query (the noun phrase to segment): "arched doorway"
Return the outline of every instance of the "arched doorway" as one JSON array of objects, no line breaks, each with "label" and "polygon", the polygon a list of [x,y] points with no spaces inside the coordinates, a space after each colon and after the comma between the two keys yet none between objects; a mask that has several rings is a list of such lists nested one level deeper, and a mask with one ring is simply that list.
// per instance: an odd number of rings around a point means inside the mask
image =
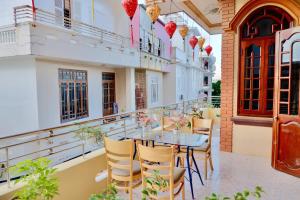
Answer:
[{"label": "arched doorway", "polygon": [[287,29],[293,26],[293,20],[291,16],[282,9],[274,6],[265,6],[259,8],[251,13],[240,26],[240,56],[239,79],[238,112],[239,115],[259,117],[273,117],[273,107],[275,55],[275,32],[282,30]]}]

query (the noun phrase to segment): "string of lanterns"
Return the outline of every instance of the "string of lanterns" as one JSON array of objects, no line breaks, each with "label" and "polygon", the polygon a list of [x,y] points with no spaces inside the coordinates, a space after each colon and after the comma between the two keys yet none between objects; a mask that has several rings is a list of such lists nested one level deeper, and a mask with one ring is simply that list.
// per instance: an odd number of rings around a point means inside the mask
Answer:
[{"label": "string of lanterns", "polygon": [[[170,39],[171,40],[178,26],[178,31],[184,41],[188,34],[189,30],[188,26],[184,24],[179,26],[173,21],[172,20],[165,24],[164,28]],[[123,7],[130,19],[130,28],[131,40],[131,44],[133,44],[133,29],[132,20],[136,11],[138,4],[138,0],[122,0],[122,5]],[[198,39],[194,34],[189,40],[189,43],[193,51],[193,61],[194,59],[194,51],[197,44],[198,44],[200,50],[202,53],[204,49],[208,56],[210,56],[211,53],[213,49],[211,45],[210,44],[208,45],[204,48],[205,41],[206,41],[204,37],[200,36]],[[158,6],[156,2],[155,2],[151,5],[147,6],[146,10],[146,14],[148,15],[151,20],[152,24],[153,24],[157,21],[161,11],[160,7]],[[170,7],[170,14],[171,12],[172,0],[171,0]]]}]

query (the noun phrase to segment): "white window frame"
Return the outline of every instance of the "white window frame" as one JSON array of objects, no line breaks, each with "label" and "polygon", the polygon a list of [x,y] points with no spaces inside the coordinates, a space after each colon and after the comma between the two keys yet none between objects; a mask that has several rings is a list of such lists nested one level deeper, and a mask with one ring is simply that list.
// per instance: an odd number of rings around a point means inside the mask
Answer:
[{"label": "white window frame", "polygon": [[157,77],[152,77],[150,81],[150,101],[152,105],[158,103],[159,101],[159,82]]}]

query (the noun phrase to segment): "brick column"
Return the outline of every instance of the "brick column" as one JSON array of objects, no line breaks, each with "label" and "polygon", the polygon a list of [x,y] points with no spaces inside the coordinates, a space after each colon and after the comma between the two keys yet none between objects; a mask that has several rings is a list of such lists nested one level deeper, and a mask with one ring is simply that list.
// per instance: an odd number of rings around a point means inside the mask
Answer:
[{"label": "brick column", "polygon": [[233,115],[233,107],[234,85],[234,32],[228,29],[230,22],[234,16],[234,0],[220,0],[220,4],[222,9],[221,13],[222,19],[222,26],[224,30],[222,41],[222,60],[221,75],[222,79],[221,88],[221,126],[220,145],[221,151],[232,152],[232,140],[233,124],[231,118]]}]

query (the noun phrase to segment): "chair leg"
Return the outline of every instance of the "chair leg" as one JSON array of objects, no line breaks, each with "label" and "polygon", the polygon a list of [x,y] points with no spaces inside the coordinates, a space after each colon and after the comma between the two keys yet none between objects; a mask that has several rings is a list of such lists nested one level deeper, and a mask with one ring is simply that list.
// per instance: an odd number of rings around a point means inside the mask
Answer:
[{"label": "chair leg", "polygon": [[212,157],[211,152],[209,158],[211,170],[212,172],[214,169],[212,161]]},{"label": "chair leg", "polygon": [[182,192],[182,200],[185,200],[185,189],[184,178],[182,184],[182,189],[181,194]]},{"label": "chair leg", "polygon": [[184,163],[185,159],[182,157],[180,157],[180,167],[184,168]]},{"label": "chair leg", "polygon": [[205,155],[205,161],[204,166],[205,164],[204,168],[205,166],[205,178],[207,181],[207,158],[208,160],[207,155]]},{"label": "chair leg", "polygon": [[133,191],[132,184],[133,183],[129,183],[129,199],[132,200],[133,198],[132,189]]}]

